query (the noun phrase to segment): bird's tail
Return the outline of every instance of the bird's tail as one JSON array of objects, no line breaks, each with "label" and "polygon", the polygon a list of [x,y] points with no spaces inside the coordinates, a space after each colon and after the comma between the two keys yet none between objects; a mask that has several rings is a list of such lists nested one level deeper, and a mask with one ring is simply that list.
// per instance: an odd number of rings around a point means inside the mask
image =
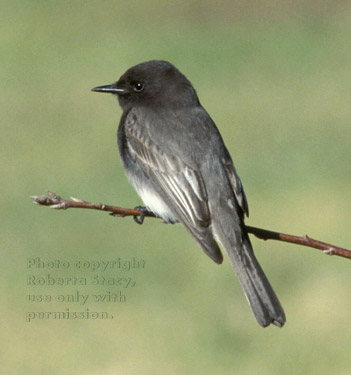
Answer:
[{"label": "bird's tail", "polygon": [[231,235],[223,235],[220,230],[216,231],[216,235],[225,249],[232,265],[246,296],[257,321],[261,326],[265,327],[271,324],[271,323],[279,327],[283,326],[286,320],[284,311],[276,295],[255,256],[247,233],[244,227],[240,230],[235,230],[236,234],[231,231]]},{"label": "bird's tail", "polygon": [[273,289],[263,271],[254,254],[248,235],[245,232],[241,250],[228,251],[228,255],[230,260],[242,286],[256,319],[261,326],[265,327],[272,323],[273,324],[279,327],[283,326],[286,320],[285,313]]}]

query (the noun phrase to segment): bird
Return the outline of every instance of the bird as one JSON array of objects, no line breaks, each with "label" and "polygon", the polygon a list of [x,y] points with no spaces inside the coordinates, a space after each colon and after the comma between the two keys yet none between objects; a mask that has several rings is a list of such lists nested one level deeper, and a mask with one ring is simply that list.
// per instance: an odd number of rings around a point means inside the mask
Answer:
[{"label": "bird", "polygon": [[116,95],[122,111],[117,133],[119,153],[126,175],[144,204],[141,208],[142,214],[137,221],[141,224],[144,218],[143,212],[150,211],[167,223],[181,223],[202,249],[215,263],[220,264],[224,261],[219,245],[223,247],[236,274],[255,317],[260,326],[266,327],[272,324],[282,328],[286,320],[284,311],[275,293],[256,258],[244,223],[245,217],[249,215],[248,205],[241,181],[220,133],[216,125],[202,105],[191,82],[171,62],[160,60],[153,60],[140,63],[130,68],[113,84],[95,87],[91,91]]}]

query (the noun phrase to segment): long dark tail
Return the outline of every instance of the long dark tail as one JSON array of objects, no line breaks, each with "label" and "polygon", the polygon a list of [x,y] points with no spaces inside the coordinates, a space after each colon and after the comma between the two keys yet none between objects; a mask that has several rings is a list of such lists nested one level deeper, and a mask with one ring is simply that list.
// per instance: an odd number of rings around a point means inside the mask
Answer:
[{"label": "long dark tail", "polygon": [[226,251],[236,274],[247,298],[257,321],[261,326],[265,327],[271,324],[271,323],[279,327],[283,326],[286,320],[284,311],[275,293],[257,260],[255,256],[247,233],[243,224],[233,223],[233,216],[229,217],[225,221],[225,210],[223,210],[221,223],[216,223],[214,229],[216,236],[222,244]]},{"label": "long dark tail", "polygon": [[228,252],[229,259],[233,266],[234,270],[237,275],[257,321],[262,327],[266,327],[272,323],[279,327],[283,327],[286,320],[284,311],[272,287],[257,260],[253,251],[248,235],[245,232],[241,252],[236,251],[236,250]]},{"label": "long dark tail", "polygon": [[249,239],[247,234],[243,233],[244,236],[241,250],[233,249],[227,250],[228,255],[231,262],[245,293],[256,319],[261,326],[265,327],[271,324],[271,323],[279,327],[282,327],[286,321],[285,313],[275,293],[263,271],[255,256]]}]

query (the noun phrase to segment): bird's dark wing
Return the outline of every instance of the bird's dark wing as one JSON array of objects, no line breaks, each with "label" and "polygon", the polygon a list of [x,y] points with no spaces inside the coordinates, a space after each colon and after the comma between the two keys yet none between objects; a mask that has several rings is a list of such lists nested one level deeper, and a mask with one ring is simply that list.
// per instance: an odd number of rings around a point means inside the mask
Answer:
[{"label": "bird's dark wing", "polygon": [[208,199],[206,189],[200,172],[191,167],[185,163],[177,156],[167,153],[156,144],[148,133],[146,129],[139,124],[135,115],[131,114],[125,118],[125,128],[124,128],[127,150],[131,159],[144,173],[146,177],[162,199],[170,209],[174,215],[186,228],[193,236],[208,256],[209,256],[217,263],[222,263],[223,257],[219,248],[213,237],[211,226],[211,218],[208,205]]},{"label": "bird's dark wing", "polygon": [[222,162],[229,181],[238,204],[241,209],[243,214],[249,216],[249,212],[248,205],[245,193],[240,179],[235,168],[229,153],[225,148],[223,159],[222,157]]}]

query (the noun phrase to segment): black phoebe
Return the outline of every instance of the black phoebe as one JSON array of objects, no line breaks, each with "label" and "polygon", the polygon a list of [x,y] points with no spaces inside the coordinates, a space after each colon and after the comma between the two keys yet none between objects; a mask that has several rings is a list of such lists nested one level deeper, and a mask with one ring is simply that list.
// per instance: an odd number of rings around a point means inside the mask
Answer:
[{"label": "black phoebe", "polygon": [[187,78],[168,62],[155,60],[139,64],[127,70],[115,84],[92,88],[93,91],[116,94],[123,111],[118,130],[118,144],[120,156],[128,178],[145,204],[146,208],[165,221],[170,223],[181,222],[208,256],[219,264],[224,260],[215,238],[221,243],[226,251],[255,316],[259,324],[264,327],[272,323],[282,328],[286,320],[282,307],[254,254],[244,223],[244,214],[248,215],[248,206],[241,182],[234,166],[230,155],[215,124],[200,103],[194,88]]}]

